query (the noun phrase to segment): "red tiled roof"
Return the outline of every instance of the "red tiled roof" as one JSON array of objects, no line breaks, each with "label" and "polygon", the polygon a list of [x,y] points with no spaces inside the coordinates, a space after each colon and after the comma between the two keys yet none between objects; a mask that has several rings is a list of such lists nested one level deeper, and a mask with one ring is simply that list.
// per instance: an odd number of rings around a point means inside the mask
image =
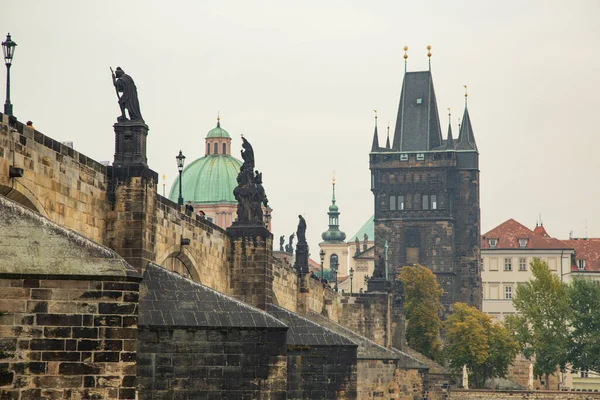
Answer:
[{"label": "red tiled roof", "polygon": [[546,231],[543,225],[537,225],[536,223],[536,226],[533,231],[535,233],[541,236],[548,237],[550,237]]},{"label": "red tiled roof", "polygon": [[519,239],[527,239],[526,249],[568,249],[573,248],[559,240],[546,236],[539,235],[513,219],[509,219],[500,225],[486,233],[482,236],[481,245],[481,249],[490,249],[489,239],[498,239],[495,249],[520,249]]},{"label": "red tiled roof", "polygon": [[[575,249],[575,260],[583,259],[586,260],[585,271],[600,271],[600,238],[590,238],[586,239],[575,239],[563,240],[564,243]],[[580,271],[576,264],[570,268],[574,271]]]}]

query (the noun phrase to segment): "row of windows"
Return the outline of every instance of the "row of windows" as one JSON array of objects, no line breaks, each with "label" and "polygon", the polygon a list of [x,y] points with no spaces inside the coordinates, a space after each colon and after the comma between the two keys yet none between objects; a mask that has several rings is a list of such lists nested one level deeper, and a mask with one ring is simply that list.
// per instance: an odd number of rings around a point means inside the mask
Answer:
[{"label": "row of windows", "polygon": [[[418,204],[420,204],[422,210],[426,210],[430,209],[434,210],[438,208],[437,195],[415,195],[414,199],[413,208],[416,209]],[[403,195],[396,196],[392,195],[389,200],[389,209],[393,211],[394,210],[405,210],[408,206]]]},{"label": "row of windows", "polygon": [[[214,143],[213,148],[213,154],[218,154],[218,143]],[[228,144],[224,143],[222,145],[222,154],[227,154],[227,145]],[[211,153],[211,148],[210,143],[207,143],[207,155],[210,155]]]},{"label": "row of windows", "polygon": [[[488,241],[490,248],[494,249],[497,248],[498,240],[499,239],[488,239]],[[523,239],[518,239],[519,243],[519,248],[525,248],[527,247],[528,239],[526,238],[521,238]]]},{"label": "row of windows", "polygon": [[496,285],[490,285],[487,294],[488,294],[487,298],[484,294],[484,298],[489,299],[496,300],[500,299],[507,300],[512,300],[513,292],[513,284],[504,284],[503,287],[503,292],[499,298],[498,293],[498,289],[500,288]]},{"label": "row of windows", "polygon": [[[518,263],[519,271],[527,271],[527,259],[523,257],[520,257]],[[504,271],[512,271],[513,269],[512,262],[512,258],[505,258],[504,261]]]}]

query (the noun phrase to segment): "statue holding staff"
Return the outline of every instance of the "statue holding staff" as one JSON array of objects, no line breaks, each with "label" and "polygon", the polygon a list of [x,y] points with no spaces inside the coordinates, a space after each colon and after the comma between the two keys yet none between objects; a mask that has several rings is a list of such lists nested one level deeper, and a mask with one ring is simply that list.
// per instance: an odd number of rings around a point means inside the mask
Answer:
[{"label": "statue holding staff", "polygon": [[122,114],[117,119],[119,122],[128,120],[125,113],[127,109],[130,121],[139,121],[144,122],[141,114],[136,86],[132,78],[128,75],[119,67],[117,67],[114,73],[111,67],[111,70],[113,81],[117,94],[119,104]]}]

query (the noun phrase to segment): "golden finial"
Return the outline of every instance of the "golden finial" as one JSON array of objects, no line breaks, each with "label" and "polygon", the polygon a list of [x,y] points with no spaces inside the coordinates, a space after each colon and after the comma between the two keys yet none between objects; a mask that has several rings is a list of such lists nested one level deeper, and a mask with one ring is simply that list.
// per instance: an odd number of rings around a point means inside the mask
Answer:
[{"label": "golden finial", "polygon": [[463,86],[465,90],[465,97],[467,97],[468,96],[467,85],[463,85]]},{"label": "golden finial", "polygon": [[407,53],[408,47],[409,46],[404,46],[404,59],[406,60],[408,57]]},{"label": "golden finial", "polygon": [[163,174],[162,176],[162,180],[165,181],[166,179],[166,174]]},{"label": "golden finial", "polygon": [[335,170],[333,170],[332,177],[332,183],[334,186],[336,182],[335,175]]},{"label": "golden finial", "polygon": [[428,51],[427,56],[430,58],[432,54],[431,55],[430,49],[431,51],[431,45],[428,45],[427,48]]},{"label": "golden finial", "polygon": [[451,116],[451,108],[447,108],[448,111],[448,115]]},{"label": "golden finial", "polygon": [[220,113],[218,110],[218,113],[217,120],[220,121]]},{"label": "golden finial", "polygon": [[374,109],[373,111],[375,116],[375,119],[377,119],[377,110]]}]

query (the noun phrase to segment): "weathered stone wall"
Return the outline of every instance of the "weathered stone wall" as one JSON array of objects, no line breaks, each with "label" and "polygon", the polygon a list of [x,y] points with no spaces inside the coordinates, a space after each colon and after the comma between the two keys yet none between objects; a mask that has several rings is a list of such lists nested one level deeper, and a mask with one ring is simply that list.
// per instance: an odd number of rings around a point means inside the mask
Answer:
[{"label": "weathered stone wall", "polygon": [[395,399],[410,400],[423,398],[424,393],[423,382],[423,372],[416,369],[399,369],[396,360],[358,360],[358,399]]},{"label": "weathered stone wall", "polygon": [[297,346],[288,346],[287,354],[288,358],[287,393],[287,399],[357,399],[357,370],[356,347],[299,345]]},{"label": "weathered stone wall", "polygon": [[338,312],[338,322],[342,325],[382,346],[390,346],[390,302],[388,294],[364,293],[362,294],[345,294],[341,299],[342,306]]},{"label": "weathered stone wall", "polygon": [[309,291],[307,296],[308,310],[320,314],[325,315],[332,320],[337,322],[340,315],[341,305],[341,293],[337,293],[330,288],[323,285],[323,283],[317,280],[308,277],[307,282]]},{"label": "weathered stone wall", "polygon": [[78,398],[135,399],[138,282],[76,280],[68,279],[0,279],[0,364],[0,399]]},{"label": "weathered stone wall", "polygon": [[227,398],[236,399],[285,399],[287,366],[286,351],[286,330],[250,329],[185,329],[171,328],[165,329],[141,327],[139,338],[138,363],[139,399],[206,398],[223,399]]},{"label": "weathered stone wall", "polygon": [[267,304],[272,304],[274,299],[273,283],[274,277],[273,270],[274,266],[272,252],[272,235],[265,227],[239,227],[234,225],[228,228],[227,232],[230,237],[229,258],[231,295],[244,302],[265,311]]},{"label": "weathered stone wall", "polygon": [[297,272],[283,259],[274,258],[273,273],[273,278],[274,304],[278,305],[291,311],[296,312],[297,308],[298,281]]},{"label": "weathered stone wall", "polygon": [[[108,182],[106,167],[67,146],[17,122],[14,129],[8,126],[8,116],[2,115],[0,126],[0,194],[16,201],[36,211],[62,226],[70,228],[99,243],[105,244],[105,216],[110,207],[106,197],[106,190]],[[9,179],[9,166],[19,167],[25,171],[22,178]]]},{"label": "weathered stone wall", "polygon": [[470,390],[454,389],[448,399],[465,400],[473,399],[484,400],[526,399],[529,400],[585,400],[600,399],[600,393],[594,392],[575,392],[553,391],[502,391],[480,390]]},{"label": "weathered stone wall", "polygon": [[[225,231],[216,225],[196,215],[187,215],[181,212],[178,205],[161,196],[157,196],[157,207],[155,211],[156,226],[154,228],[155,235],[154,244],[156,251],[156,263],[181,274],[223,293],[230,294],[231,290],[228,284],[229,280],[228,261],[229,240]],[[190,239],[190,245],[180,246],[181,237]],[[175,268],[179,264],[185,271],[179,271]]]}]

